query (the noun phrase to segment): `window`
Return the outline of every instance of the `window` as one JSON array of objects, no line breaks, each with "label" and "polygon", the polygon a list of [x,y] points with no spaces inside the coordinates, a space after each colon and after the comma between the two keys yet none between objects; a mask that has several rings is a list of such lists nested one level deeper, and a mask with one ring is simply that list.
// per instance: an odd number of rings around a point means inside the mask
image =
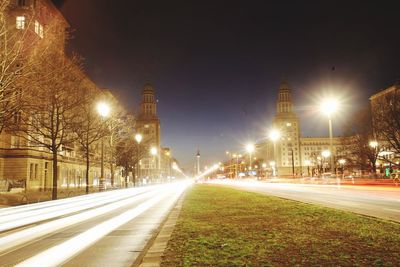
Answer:
[{"label": "window", "polygon": [[26,6],[26,0],[18,0],[18,6]]},{"label": "window", "polygon": [[34,177],[34,179],[37,179],[38,177],[38,164],[35,164]]},{"label": "window", "polygon": [[16,28],[19,29],[25,29],[25,17],[23,16],[17,16],[16,19]]},{"label": "window", "polygon": [[29,176],[30,180],[33,180],[33,177],[34,173],[33,175],[34,171],[34,165],[32,162],[30,165]]},{"label": "window", "polygon": [[45,37],[44,36],[43,25],[41,25],[36,19],[35,24],[35,33],[41,38]]}]

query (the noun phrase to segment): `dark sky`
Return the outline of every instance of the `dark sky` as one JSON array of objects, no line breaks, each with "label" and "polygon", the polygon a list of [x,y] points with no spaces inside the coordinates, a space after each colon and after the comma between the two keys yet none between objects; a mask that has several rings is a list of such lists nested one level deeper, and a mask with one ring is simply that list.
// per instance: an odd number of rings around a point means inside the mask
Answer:
[{"label": "dark sky", "polygon": [[86,58],[86,71],[99,86],[109,88],[119,96],[123,104],[131,110],[137,108],[141,89],[146,79],[151,80],[155,87],[159,101],[159,114],[162,124],[162,144],[172,148],[174,155],[186,166],[192,166],[197,146],[207,162],[223,159],[225,150],[240,150],[246,142],[261,140],[265,135],[275,111],[275,101],[280,81],[285,77],[293,89],[297,111],[301,118],[303,135],[327,135],[326,122],[315,112],[313,107],[319,98],[331,90],[343,100],[343,111],[335,117],[334,126],[336,134],[340,134],[342,121],[357,107],[366,104],[371,94],[395,82],[400,76],[400,24],[397,1],[252,1],[192,0],[180,1],[92,0],[78,1],[55,1],[75,31],[69,47]]}]

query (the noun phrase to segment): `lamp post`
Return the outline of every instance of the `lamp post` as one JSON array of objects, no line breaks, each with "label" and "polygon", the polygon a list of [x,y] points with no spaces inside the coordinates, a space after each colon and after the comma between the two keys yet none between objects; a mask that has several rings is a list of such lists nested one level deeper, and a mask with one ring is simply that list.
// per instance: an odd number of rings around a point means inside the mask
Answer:
[{"label": "lamp post", "polygon": [[269,161],[269,164],[273,171],[273,177],[276,177],[276,162],[275,161],[271,161],[270,163]]},{"label": "lamp post", "polygon": [[153,174],[155,177],[156,173],[157,165],[157,160],[156,162],[155,158],[158,152],[156,147],[152,147],[150,150],[150,153],[153,157],[154,166],[154,170]]},{"label": "lamp post", "polygon": [[370,162],[373,164],[372,168],[373,166],[374,177],[376,177],[376,163],[378,155],[378,142],[375,140],[371,141],[370,140],[369,145],[372,149],[373,147],[374,153],[374,162]]},{"label": "lamp post", "polygon": [[249,168],[251,176],[252,176],[252,153],[254,152],[255,148],[254,144],[250,143],[248,145],[247,143],[246,150],[249,154]]},{"label": "lamp post", "polygon": [[[321,154],[324,159],[329,158],[327,157],[331,157],[331,163],[332,161],[332,157],[333,159],[331,152],[328,150],[323,150]],[[325,159],[323,163],[323,169],[325,174]]]},{"label": "lamp post", "polygon": [[[136,177],[137,175],[137,180],[140,181],[140,144],[142,140],[143,136],[139,133],[138,132],[135,136],[135,140],[137,144],[137,172]],[[134,186],[136,186],[136,180],[134,176]],[[126,186],[127,188],[127,185]]]},{"label": "lamp post", "polygon": [[342,169],[342,179],[344,179],[344,166],[346,162],[346,160],[344,159],[339,159],[338,161]]},{"label": "lamp post", "polygon": [[310,178],[310,169],[311,161],[309,160],[305,160],[305,164],[307,167],[308,178],[309,176]]},{"label": "lamp post", "polygon": [[337,100],[335,99],[329,99],[324,101],[323,101],[320,106],[320,110],[328,117],[329,130],[330,150],[331,154],[330,162],[331,172],[333,172],[335,167],[334,161],[333,138],[332,119],[332,114],[336,112],[338,108],[339,105]]},{"label": "lamp post", "polygon": [[[269,137],[270,139],[273,143],[273,160],[275,163],[275,164],[277,163],[276,150],[276,143],[279,139],[281,137],[281,133],[278,130],[274,129],[269,133]],[[276,171],[274,171],[274,176],[276,176]]]},{"label": "lamp post", "polygon": [[[101,139],[101,174],[99,184],[99,190],[102,190],[105,182],[104,171],[104,135]],[[105,117],[106,118],[109,114],[110,112],[110,108],[108,104],[104,102],[101,102],[97,104],[97,110],[103,122]]]}]

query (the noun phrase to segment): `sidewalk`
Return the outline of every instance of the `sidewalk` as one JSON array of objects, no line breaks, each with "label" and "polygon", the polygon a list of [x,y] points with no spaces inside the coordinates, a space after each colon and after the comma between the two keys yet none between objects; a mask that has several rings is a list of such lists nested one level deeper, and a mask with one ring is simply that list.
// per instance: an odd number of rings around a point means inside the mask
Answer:
[{"label": "sidewalk", "polygon": [[[288,178],[284,178],[278,177],[276,178],[267,178],[259,179],[258,181],[273,183],[286,183],[309,184],[329,184],[336,185],[340,181],[341,185],[372,186],[398,187],[400,188],[400,184],[396,185],[392,179],[380,178],[352,178],[354,179],[348,178],[328,178],[310,177]],[[240,180],[246,180],[245,178]]]}]

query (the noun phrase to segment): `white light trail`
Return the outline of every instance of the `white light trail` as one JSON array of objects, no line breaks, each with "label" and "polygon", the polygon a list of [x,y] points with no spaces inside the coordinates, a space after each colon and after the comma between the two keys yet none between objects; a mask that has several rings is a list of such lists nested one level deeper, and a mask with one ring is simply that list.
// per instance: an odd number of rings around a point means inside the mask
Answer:
[{"label": "white light trail", "polygon": [[132,189],[121,192],[116,195],[114,194],[100,195],[95,198],[81,199],[78,204],[76,201],[67,202],[60,206],[61,205],[47,207],[45,208],[32,210],[21,213],[19,213],[3,216],[0,219],[0,232],[36,222],[67,215],[73,213],[87,209],[103,205],[120,200],[127,197],[137,195],[145,190],[137,190],[132,193]]},{"label": "white light trail", "polygon": [[53,232],[90,219],[94,217],[99,216],[105,214],[114,210],[136,202],[146,198],[147,197],[151,197],[161,192],[161,188],[135,197],[123,200],[80,213],[45,223],[29,228],[16,232],[0,238],[0,252],[3,252],[9,249],[35,239],[42,236]]},{"label": "white light trail", "polygon": [[213,166],[202,173],[196,177],[194,178],[197,180],[204,177],[205,176],[212,173],[217,170],[218,170],[219,166],[219,164],[214,164]]},{"label": "white light trail", "polygon": [[90,246],[114,230],[138,216],[159,202],[166,197],[169,196],[177,199],[187,187],[188,183],[182,183],[178,186],[174,185],[169,186],[174,192],[167,192],[163,194],[157,194],[157,196],[141,204],[134,208],[129,210],[90,229],[62,243],[44,251],[15,266],[23,267],[26,266],[58,266]]}]

